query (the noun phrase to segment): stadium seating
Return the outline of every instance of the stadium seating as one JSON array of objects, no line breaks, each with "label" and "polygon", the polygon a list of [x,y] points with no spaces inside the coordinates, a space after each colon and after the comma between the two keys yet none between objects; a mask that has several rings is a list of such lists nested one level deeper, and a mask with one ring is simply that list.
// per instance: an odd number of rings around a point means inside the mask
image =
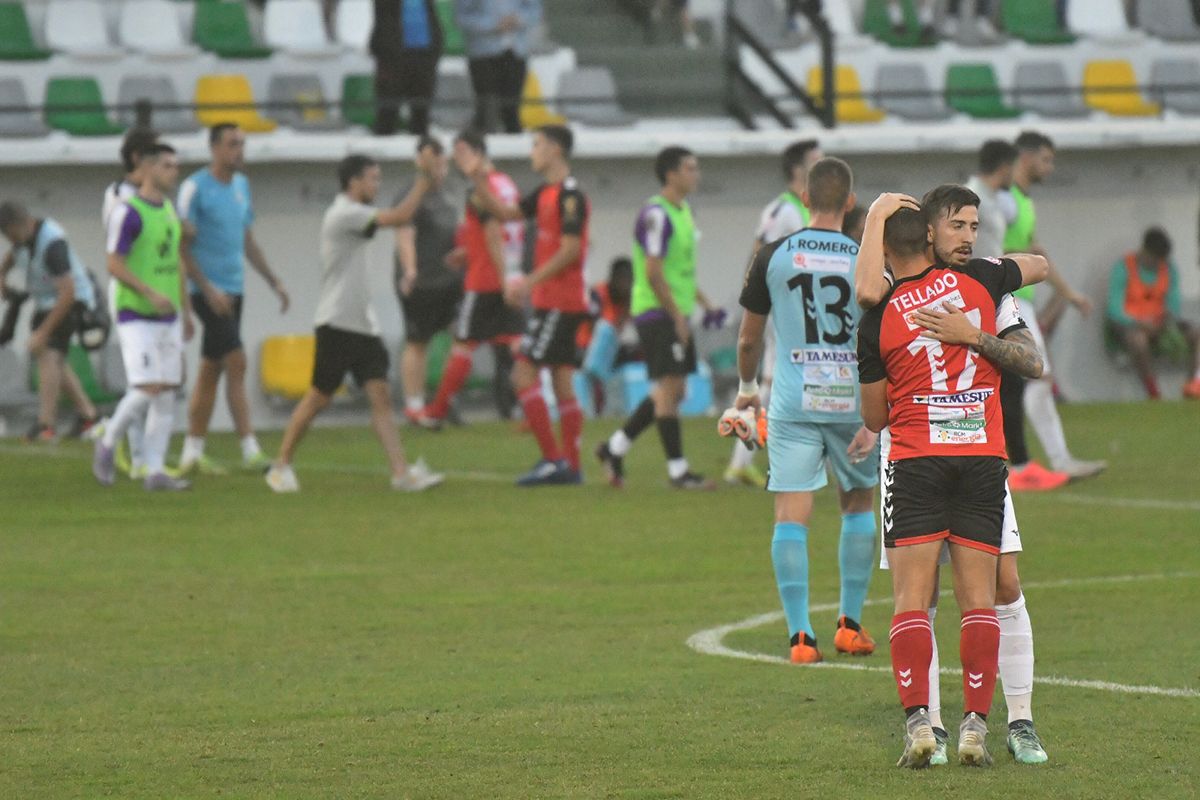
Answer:
[{"label": "stadium seating", "polygon": [[1155,99],[1172,110],[1190,114],[1200,114],[1200,62],[1193,59],[1167,59],[1154,62],[1151,72],[1151,85],[1157,88]]},{"label": "stadium seating", "polygon": [[456,131],[463,129],[469,124],[473,115],[473,95],[468,77],[461,73],[439,74],[431,113],[431,120],[439,126]]},{"label": "stadium seating", "polygon": [[1019,109],[1035,112],[1050,118],[1078,118],[1089,114],[1078,92],[1070,86],[1061,61],[1047,60],[1045,61],[1021,62],[1017,65],[1014,83],[1014,103]]},{"label": "stadium seating", "polygon": [[991,65],[987,63],[951,64],[946,72],[946,99],[950,107],[976,118],[989,119],[1000,119],[1013,118],[1021,115],[1020,111],[1005,104],[995,73]]},{"label": "stadium seating", "polygon": [[633,117],[625,112],[618,103],[615,82],[610,71],[603,67],[582,67],[564,74],[560,80],[558,93],[560,110],[569,120],[595,126],[625,126],[633,123]]},{"label": "stadium seating", "polygon": [[[879,104],[886,112],[906,119],[931,121],[947,119],[952,113],[946,106],[943,97],[933,91],[929,78],[923,65],[915,62],[905,63],[892,63],[882,62],[877,68],[875,86]],[[888,94],[892,92],[909,94]]]},{"label": "stadium seating", "polygon": [[[30,110],[12,110],[0,111],[0,137],[37,137],[46,135],[50,130],[31,108]],[[2,77],[0,81],[0,107],[16,108],[25,107],[29,105],[23,82],[18,78]]]},{"label": "stadium seating", "polygon": [[1090,0],[1086,2],[1068,2],[1067,7],[1067,27],[1077,35],[1108,42],[1119,42],[1136,38],[1137,34],[1131,31],[1125,13],[1124,0]]},{"label": "stadium seating", "polygon": [[50,127],[80,136],[102,136],[120,134],[124,129],[109,120],[104,109],[104,104],[99,85],[94,78],[83,76],[79,77],[52,77],[47,84],[45,102],[45,120]]},{"label": "stadium seating", "polygon": [[123,56],[124,51],[114,46],[109,38],[104,9],[97,0],[51,0],[46,11],[45,40],[52,49],[64,52],[77,59],[116,59]]},{"label": "stadium seating", "polygon": [[[342,84],[341,111],[343,120],[350,124],[359,125],[370,128],[374,125],[375,115],[375,92],[373,75],[352,74],[344,76]],[[445,78],[439,78],[439,83]]]},{"label": "stadium seating", "polygon": [[[835,70],[834,92],[837,97],[836,106],[836,117],[838,122],[853,123],[863,123],[876,122],[884,118],[885,112],[868,104],[862,94],[862,88],[857,71],[851,65],[841,64]],[[822,79],[823,73],[820,67],[814,67],[808,71],[807,90],[819,104],[824,102]]]},{"label": "stadium seating", "polygon": [[894,30],[888,13],[888,0],[866,0],[863,21],[863,30],[892,47],[921,47],[934,45],[937,41],[925,37],[921,30],[917,14],[912,0],[901,0],[906,23],[903,30]]},{"label": "stadium seating", "polygon": [[272,48],[260,46],[253,38],[246,9],[242,3],[223,0],[198,0],[195,4],[193,41],[202,48],[223,58],[238,59],[254,59],[270,57]]},{"label": "stadium seating", "polygon": [[435,0],[435,5],[443,31],[444,54],[454,56],[465,55],[465,43],[462,31],[458,27],[454,10],[454,0]]},{"label": "stadium seating", "polygon": [[330,112],[325,99],[319,76],[314,73],[301,74],[279,74],[272,76],[268,91],[268,100],[271,105],[269,113],[280,124],[298,130],[327,130],[340,127],[339,122]]},{"label": "stadium seating", "polygon": [[271,0],[266,6],[263,24],[264,41],[268,46],[298,58],[327,58],[338,54],[341,48],[330,43],[326,37],[322,12],[317,0]]},{"label": "stadium seating", "polygon": [[275,122],[261,116],[255,107],[255,102],[249,81],[244,74],[220,74],[200,76],[196,84],[195,99],[198,121],[207,128],[225,121],[235,123],[248,133],[259,133],[272,131],[277,127]]},{"label": "stadium seating", "polygon": [[1085,105],[1118,116],[1157,116],[1161,110],[1160,105],[1146,101],[1140,92],[1132,64],[1124,60],[1089,61],[1085,66],[1083,81]]},{"label": "stadium seating", "polygon": [[356,51],[366,52],[373,23],[373,15],[372,0],[340,0],[336,8],[335,29],[337,41],[344,46]]},{"label": "stadium seating", "polygon": [[260,378],[262,390],[266,396],[290,400],[298,400],[306,394],[311,383],[313,366],[315,362],[315,335],[285,335],[268,337],[262,343],[260,353]]},{"label": "stadium seating", "polygon": [[1190,4],[1182,0],[1139,0],[1137,4],[1137,22],[1147,33],[1172,41],[1194,41],[1200,39],[1200,29]]},{"label": "stadium seating", "polygon": [[777,49],[798,46],[804,39],[790,29],[785,9],[774,0],[742,0],[734,5],[738,19],[768,48]]},{"label": "stadium seating", "polygon": [[520,111],[520,123],[526,129],[533,129],[543,125],[552,124],[563,124],[566,120],[561,115],[551,111],[542,91],[539,78],[534,71],[527,71]]},{"label": "stadium seating", "polygon": [[1001,9],[1001,20],[1003,28],[1011,35],[1021,39],[1030,44],[1063,44],[1072,42],[1076,39],[1070,32],[1063,30],[1058,21],[1055,3],[1050,0],[1002,0]]},{"label": "stadium seating", "polygon": [[0,6],[0,61],[20,61],[43,60],[50,57],[51,52],[40,48],[36,45],[24,6],[19,2],[2,2]]},{"label": "stadium seating", "polygon": [[118,120],[123,127],[131,127],[137,122],[135,104],[142,101],[150,102],[152,112],[151,121],[152,127],[165,133],[183,133],[196,131],[199,127],[193,112],[186,108],[170,108],[181,102],[171,79],[163,75],[152,75],[132,74],[122,78],[118,90]]},{"label": "stadium seating", "polygon": [[131,0],[122,5],[118,30],[118,39],[121,45],[129,50],[140,52],[154,58],[190,58],[199,54],[198,48],[186,42],[183,37],[174,3],[169,0]]}]

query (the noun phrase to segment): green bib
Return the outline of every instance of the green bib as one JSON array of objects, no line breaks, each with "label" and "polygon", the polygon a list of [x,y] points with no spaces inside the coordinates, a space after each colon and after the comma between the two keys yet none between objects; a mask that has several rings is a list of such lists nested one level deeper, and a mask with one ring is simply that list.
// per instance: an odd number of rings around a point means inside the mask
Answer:
[{"label": "green bib", "polygon": [[[1017,210],[1017,214],[1014,220],[1007,228],[1004,240],[1004,249],[1006,253],[1027,253],[1032,245],[1036,229],[1036,214],[1032,201],[1017,185],[1013,184],[1010,190],[1015,201]],[[1032,301],[1034,297],[1034,286],[1030,285],[1013,292],[1015,296]]]},{"label": "green bib", "polygon": [[811,214],[809,210],[797,196],[789,190],[783,193],[779,199],[795,207],[800,217],[802,223],[802,227],[809,227],[811,219]]},{"label": "green bib", "polygon": [[[695,273],[696,265],[696,230],[689,204],[685,201],[681,207],[677,207],[661,196],[656,196],[648,202],[664,210],[671,226],[671,234],[663,260],[663,270],[665,279],[678,310],[685,315],[690,315],[696,303],[697,286]],[[635,316],[661,307],[647,277],[646,267],[647,255],[640,242],[635,239],[633,250],[634,279],[631,303],[631,314]]]},{"label": "green bib", "polygon": [[[130,271],[150,288],[168,298],[178,312],[182,305],[179,252],[181,225],[171,202],[165,199],[161,208],[152,205],[135,195],[126,202],[140,215],[142,228],[126,257],[126,262]],[[118,284],[116,303],[118,310],[128,310],[145,317],[157,317],[162,315],[147,298],[123,284]]]}]

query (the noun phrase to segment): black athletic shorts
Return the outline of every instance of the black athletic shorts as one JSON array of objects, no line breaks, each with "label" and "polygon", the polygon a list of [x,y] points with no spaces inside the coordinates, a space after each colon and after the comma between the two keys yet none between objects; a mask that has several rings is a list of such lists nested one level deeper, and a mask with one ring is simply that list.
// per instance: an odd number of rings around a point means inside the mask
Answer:
[{"label": "black athletic shorts", "polygon": [[887,462],[882,486],[884,542],[887,548],[943,539],[998,555],[1001,543],[1007,469],[1003,459],[992,456],[927,456]]},{"label": "black athletic shorts", "polygon": [[316,328],[316,347],[312,386],[323,394],[332,395],[340,388],[346,373],[350,373],[360,387],[370,380],[386,380],[389,361],[385,347],[379,337],[322,325]]},{"label": "black athletic shorts", "polygon": [[694,337],[690,336],[687,345],[680,344],[672,321],[668,316],[635,324],[646,364],[649,377],[655,379],[666,376],[686,376],[697,370],[697,358],[694,343]]},{"label": "black athletic shorts", "polygon": [[448,328],[455,319],[463,294],[459,286],[440,289],[424,289],[416,288],[406,297],[400,294],[400,302],[405,316],[405,340],[420,344],[427,343],[437,333]]},{"label": "black athletic shorts", "polygon": [[457,340],[467,342],[484,342],[499,339],[516,339],[522,335],[525,325],[522,311],[507,304],[501,292],[488,292],[484,293],[468,291],[464,295],[455,324],[453,334]]},{"label": "black athletic shorts", "polygon": [[521,355],[538,365],[579,367],[581,358],[576,339],[579,326],[591,317],[585,313],[572,313],[555,310],[535,309],[529,320],[520,345]]},{"label": "black athletic shorts", "polygon": [[243,347],[240,337],[240,323],[242,311],[242,295],[226,294],[232,305],[231,315],[225,316],[217,314],[210,306],[202,293],[193,293],[191,297],[192,307],[203,328],[201,340],[201,356],[206,359],[218,360]]},{"label": "black athletic shorts", "polygon": [[[71,338],[79,328],[81,304],[75,303],[65,317],[49,335],[47,346],[51,349],[66,355],[69,351]],[[50,310],[36,312],[31,321],[31,331],[36,331],[50,314]]]}]

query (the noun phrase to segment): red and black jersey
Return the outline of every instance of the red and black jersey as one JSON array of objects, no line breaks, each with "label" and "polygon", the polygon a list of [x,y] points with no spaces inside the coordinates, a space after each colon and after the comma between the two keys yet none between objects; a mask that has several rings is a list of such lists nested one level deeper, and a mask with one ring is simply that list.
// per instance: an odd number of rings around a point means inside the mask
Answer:
[{"label": "red and black jersey", "polygon": [[559,183],[542,185],[520,200],[520,207],[525,215],[536,220],[537,238],[534,253],[534,269],[546,263],[560,250],[563,235],[580,236],[581,248],[578,258],[552,278],[535,286],[532,295],[533,308],[574,313],[587,313],[588,307],[584,277],[584,267],[588,245],[589,203],[572,176]]},{"label": "red and black jersey", "polygon": [[883,300],[863,316],[859,330],[858,353],[860,384],[887,380],[892,461],[927,456],[1006,456],[999,396],[1000,375],[996,366],[969,347],[942,343],[923,335],[923,329],[910,318],[919,310],[929,308],[940,310],[945,301],[961,308],[974,325],[992,336],[1009,332],[996,330],[996,310],[1005,294],[1022,287],[1022,275],[1015,260],[986,258],[971,260],[961,267],[931,266],[921,274],[897,280]]},{"label": "red and black jersey", "polygon": [[[487,211],[479,208],[474,200],[474,190],[470,189],[468,193],[463,231],[462,245],[466,251],[467,263],[464,287],[467,291],[479,293],[494,293],[503,291],[502,274],[506,265],[496,265],[488,248],[485,226],[491,216]],[[494,170],[488,176],[488,182],[491,193],[504,205],[516,204],[520,193],[511,177],[504,173]],[[506,224],[504,231],[506,247],[512,243],[514,232]]]}]

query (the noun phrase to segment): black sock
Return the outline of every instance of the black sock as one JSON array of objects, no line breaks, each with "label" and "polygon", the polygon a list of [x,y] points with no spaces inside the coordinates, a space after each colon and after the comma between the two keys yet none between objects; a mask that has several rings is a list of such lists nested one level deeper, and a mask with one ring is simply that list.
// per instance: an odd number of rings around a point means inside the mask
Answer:
[{"label": "black sock", "polygon": [[678,417],[663,417],[656,420],[657,426],[662,443],[664,451],[669,461],[683,458],[682,436],[680,422]]},{"label": "black sock", "polygon": [[631,441],[635,439],[654,422],[654,402],[648,395],[635,409],[626,422],[622,430]]},{"label": "black sock", "polygon": [[988,720],[987,719],[987,715],[977,712],[965,712],[964,715],[964,719],[971,713],[975,713],[978,718],[984,721]]},{"label": "black sock", "polygon": [[906,718],[911,716],[919,712],[923,712],[928,713],[928,705],[916,705],[918,706],[907,707],[905,708]]}]

